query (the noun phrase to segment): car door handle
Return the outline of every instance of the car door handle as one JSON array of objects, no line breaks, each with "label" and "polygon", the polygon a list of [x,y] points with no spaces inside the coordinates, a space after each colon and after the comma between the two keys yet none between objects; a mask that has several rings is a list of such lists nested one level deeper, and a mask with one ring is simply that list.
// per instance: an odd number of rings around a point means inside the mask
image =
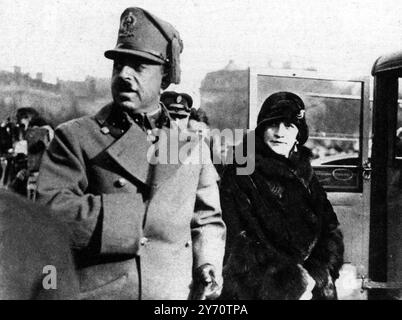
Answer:
[{"label": "car door handle", "polygon": [[362,166],[362,173],[363,179],[368,180],[372,179],[371,178],[371,174],[372,170],[370,161],[369,160],[365,160]]}]

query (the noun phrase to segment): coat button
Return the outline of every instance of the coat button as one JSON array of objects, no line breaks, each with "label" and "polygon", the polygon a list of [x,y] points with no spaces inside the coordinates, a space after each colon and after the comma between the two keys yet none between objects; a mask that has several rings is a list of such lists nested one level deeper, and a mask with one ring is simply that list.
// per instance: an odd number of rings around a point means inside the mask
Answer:
[{"label": "coat button", "polygon": [[102,127],[101,130],[102,133],[105,134],[109,134],[110,132],[109,128],[107,127]]},{"label": "coat button", "polygon": [[145,237],[142,237],[140,240],[140,242],[141,246],[145,246],[149,241],[149,239]]},{"label": "coat button", "polygon": [[127,184],[127,180],[123,178],[119,178],[116,182],[116,186],[118,187],[122,187],[126,185]]},{"label": "coat button", "polygon": [[157,139],[157,137],[151,134],[149,135],[147,135],[147,141],[150,142],[155,142]]},{"label": "coat button", "polygon": [[192,241],[188,241],[185,243],[185,247],[190,247],[192,245]]},{"label": "coat button", "polygon": [[158,136],[154,135],[155,134],[151,131],[153,130],[148,129],[147,132],[147,141],[153,143],[157,142],[158,140]]}]

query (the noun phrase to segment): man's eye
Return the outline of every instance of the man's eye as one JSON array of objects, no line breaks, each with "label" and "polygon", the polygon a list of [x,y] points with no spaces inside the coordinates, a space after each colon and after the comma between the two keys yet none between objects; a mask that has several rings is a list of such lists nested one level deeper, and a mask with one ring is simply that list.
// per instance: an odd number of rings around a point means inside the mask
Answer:
[{"label": "man's eye", "polygon": [[141,63],[127,63],[115,62],[114,65],[114,69],[118,71],[120,71],[126,66],[130,67],[131,68],[137,72],[139,72],[143,71],[146,67],[147,66]]},{"label": "man's eye", "polygon": [[139,72],[143,71],[145,69],[145,65],[143,64],[139,64],[135,66],[134,65],[134,69]]},{"label": "man's eye", "polygon": [[114,68],[115,70],[120,72],[124,67],[124,64],[115,62],[114,64]]}]

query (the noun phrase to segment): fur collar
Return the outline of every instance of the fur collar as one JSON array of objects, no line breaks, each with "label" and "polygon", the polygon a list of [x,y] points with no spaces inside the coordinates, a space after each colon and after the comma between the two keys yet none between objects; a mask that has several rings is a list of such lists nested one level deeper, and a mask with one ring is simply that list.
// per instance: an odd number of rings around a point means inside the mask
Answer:
[{"label": "fur collar", "polygon": [[312,157],[312,153],[310,149],[304,146],[297,146],[297,152],[293,152],[289,158],[279,155],[274,152],[265,144],[261,138],[257,135],[255,139],[255,165],[256,171],[261,173],[265,176],[270,177],[275,177],[291,179],[297,178],[301,179],[304,185],[308,186],[313,176],[313,170],[310,163]]}]

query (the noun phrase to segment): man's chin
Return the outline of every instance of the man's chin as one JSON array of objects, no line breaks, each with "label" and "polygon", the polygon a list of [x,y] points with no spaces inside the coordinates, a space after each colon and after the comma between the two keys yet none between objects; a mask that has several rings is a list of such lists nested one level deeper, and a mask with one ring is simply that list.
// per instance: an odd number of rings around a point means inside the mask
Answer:
[{"label": "man's chin", "polygon": [[140,108],[141,107],[137,104],[131,101],[116,101],[115,104],[122,109],[129,112],[139,112]]}]

